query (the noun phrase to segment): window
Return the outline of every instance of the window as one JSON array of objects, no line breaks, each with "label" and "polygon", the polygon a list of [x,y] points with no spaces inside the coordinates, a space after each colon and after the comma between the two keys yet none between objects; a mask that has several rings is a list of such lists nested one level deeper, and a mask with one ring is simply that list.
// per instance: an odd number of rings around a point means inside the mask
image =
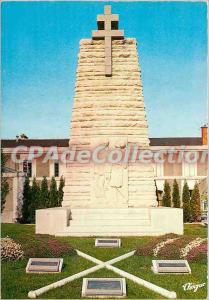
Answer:
[{"label": "window", "polygon": [[118,21],[111,21],[111,30],[118,30]]},{"label": "window", "polygon": [[204,200],[202,201],[203,211],[208,211],[208,201],[207,200]]},{"label": "window", "polygon": [[25,160],[23,163],[23,172],[26,173],[27,176],[32,177],[32,162]]},{"label": "window", "polygon": [[41,157],[36,158],[36,176],[39,177],[49,177],[50,175],[50,161],[48,160],[47,162],[43,162],[44,156],[43,154]]},{"label": "window", "polygon": [[188,177],[192,177],[196,176],[197,170],[197,164],[195,163],[188,163],[184,162],[184,176]]},{"label": "window", "polygon": [[60,163],[56,162],[54,164],[54,175],[55,177],[59,177],[59,164]]},{"label": "window", "polygon": [[163,171],[164,166],[163,163],[157,163],[154,165],[155,175],[157,177],[163,177],[164,173],[163,175],[164,172]]},{"label": "window", "polygon": [[207,160],[203,162],[198,161],[197,164],[197,175],[200,176],[207,176],[208,170],[208,162]]},{"label": "window", "polygon": [[99,21],[98,24],[98,30],[104,30],[105,25],[104,27],[104,21]]},{"label": "window", "polygon": [[169,154],[164,156],[165,160],[164,165],[164,175],[167,176],[173,176],[173,177],[177,176],[181,176],[182,174],[182,163],[179,163],[178,160],[178,154],[173,153],[171,157],[172,161],[172,163],[169,159]]}]

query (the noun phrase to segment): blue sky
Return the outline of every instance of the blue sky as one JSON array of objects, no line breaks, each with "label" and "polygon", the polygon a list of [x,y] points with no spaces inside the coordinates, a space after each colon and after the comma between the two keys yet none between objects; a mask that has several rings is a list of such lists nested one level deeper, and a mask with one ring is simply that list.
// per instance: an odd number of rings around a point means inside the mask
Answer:
[{"label": "blue sky", "polygon": [[74,90],[75,76],[80,38],[91,38],[91,30],[96,28],[96,15],[101,14],[105,3],[112,4],[112,12],[120,14],[120,28],[125,30],[125,37],[137,37],[140,63],[142,71],[142,76],[146,109],[149,126],[149,137],[188,136],[200,136],[200,126],[207,122],[207,8],[206,3],[200,2],[154,2],[112,2],[3,2],[2,7],[2,114],[2,138],[14,138],[16,134],[25,133],[31,138],[68,138]]}]

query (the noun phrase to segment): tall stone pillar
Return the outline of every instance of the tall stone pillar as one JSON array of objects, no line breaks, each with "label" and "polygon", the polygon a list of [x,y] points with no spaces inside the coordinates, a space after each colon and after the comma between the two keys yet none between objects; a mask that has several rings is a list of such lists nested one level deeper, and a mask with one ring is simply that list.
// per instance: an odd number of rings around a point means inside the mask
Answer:
[{"label": "tall stone pillar", "polygon": [[[58,236],[102,236],[106,237],[115,236],[154,236],[167,233],[183,234],[183,209],[160,207],[151,207],[157,204],[156,197],[153,166],[151,162],[147,163],[137,162],[134,159],[136,148],[149,150],[148,128],[145,111],[141,75],[138,58],[136,40],[132,38],[124,38],[124,31],[118,29],[118,15],[112,14],[110,6],[105,6],[105,14],[97,16],[98,31],[92,31],[92,39],[81,39],[76,78],[74,101],[71,124],[71,133],[69,145],[71,149],[71,154],[73,159],[73,150],[82,151],[75,156],[75,161],[66,165],[65,178],[64,199],[61,207],[36,210],[36,233],[43,234],[54,234]],[[89,158],[89,154],[95,154],[95,149],[99,155]],[[129,148],[131,153],[128,158]],[[175,222],[169,221],[175,218]]]},{"label": "tall stone pillar", "polygon": [[[76,147],[80,150],[93,149],[99,145],[106,145],[106,150],[132,148],[136,145],[141,149],[149,149],[148,127],[146,118],[141,77],[141,71],[139,65],[136,40],[133,38],[117,39],[117,30],[99,30],[92,34],[99,37],[112,34],[111,53],[107,47],[105,38],[100,40],[94,39],[81,39],[76,78],[74,102],[71,124],[70,148]],[[63,205],[71,208],[130,207],[145,207],[156,206],[156,198],[153,169],[152,164],[133,163],[129,162],[124,164],[97,164],[92,162],[88,164],[70,164],[66,166],[64,198]],[[106,19],[106,15],[99,15],[98,20]],[[111,69],[107,66],[111,61]],[[112,55],[108,59],[105,55]],[[120,35],[124,34],[120,30]]]}]

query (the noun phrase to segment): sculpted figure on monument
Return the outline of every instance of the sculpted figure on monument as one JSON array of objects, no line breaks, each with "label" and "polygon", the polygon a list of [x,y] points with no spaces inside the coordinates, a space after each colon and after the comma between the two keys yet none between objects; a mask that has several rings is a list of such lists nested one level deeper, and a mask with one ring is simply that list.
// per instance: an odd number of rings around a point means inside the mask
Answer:
[{"label": "sculpted figure on monument", "polygon": [[[128,174],[127,163],[120,162],[116,163],[107,162],[100,165],[94,165],[94,187],[92,186],[95,201],[103,201],[104,204],[111,201],[113,205],[121,204],[122,206],[126,203],[128,206]],[[127,142],[127,139],[111,138],[107,144],[108,145],[106,149],[107,152],[115,150],[119,148],[125,151]]]}]

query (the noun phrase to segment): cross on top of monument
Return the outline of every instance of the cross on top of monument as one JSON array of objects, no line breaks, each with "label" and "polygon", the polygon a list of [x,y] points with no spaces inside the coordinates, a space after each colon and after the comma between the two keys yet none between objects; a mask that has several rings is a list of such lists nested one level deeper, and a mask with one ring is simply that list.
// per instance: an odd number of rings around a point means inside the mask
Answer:
[{"label": "cross on top of monument", "polygon": [[111,7],[112,6],[108,5],[104,7],[104,14],[102,15],[98,15],[97,18],[97,22],[98,30],[96,31],[92,31],[92,39],[104,39],[105,41],[105,75],[108,76],[112,76],[112,39],[123,39],[124,37],[124,30],[118,30],[118,26],[119,18],[118,14],[111,14]]}]

